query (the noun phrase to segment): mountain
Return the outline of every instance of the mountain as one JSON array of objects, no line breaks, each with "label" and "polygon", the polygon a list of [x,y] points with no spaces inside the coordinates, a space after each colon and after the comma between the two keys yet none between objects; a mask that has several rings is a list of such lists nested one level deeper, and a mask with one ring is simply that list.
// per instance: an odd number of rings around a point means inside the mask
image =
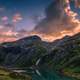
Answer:
[{"label": "mountain", "polygon": [[23,68],[27,67],[38,68],[46,67],[46,68],[58,71],[66,75],[78,78],[80,79],[80,51],[80,33],[79,33],[75,35],[70,37],[71,36],[65,36],[64,38],[56,40],[53,42],[48,42],[42,41],[40,37],[36,36],[36,35],[23,38],[13,42],[8,42],[0,44],[0,64],[1,66],[12,67]]},{"label": "mountain", "polygon": [[44,56],[43,57],[41,61],[40,60],[40,65],[44,65],[45,67],[45,65],[49,67],[51,67],[51,68],[66,74],[73,77],[78,77],[76,78],[80,79],[80,33],[77,34],[71,37],[67,36],[63,38],[60,40],[54,41],[54,44],[56,41],[56,44],[53,48],[53,50],[51,50],[50,54],[48,54]]},{"label": "mountain", "polygon": [[46,47],[45,46],[41,40],[38,36],[28,36],[30,37],[26,37],[22,39],[18,40],[14,42],[10,42],[2,43],[0,46],[0,63],[3,65],[9,66],[13,66],[22,67],[23,65],[23,67],[27,66],[31,66],[36,63],[36,60],[47,53]]}]

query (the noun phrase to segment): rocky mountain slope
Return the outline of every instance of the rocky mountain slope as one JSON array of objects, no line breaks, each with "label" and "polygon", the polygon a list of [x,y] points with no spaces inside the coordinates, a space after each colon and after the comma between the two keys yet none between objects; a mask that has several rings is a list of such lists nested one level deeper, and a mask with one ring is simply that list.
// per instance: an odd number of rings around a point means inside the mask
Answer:
[{"label": "rocky mountain slope", "polygon": [[54,68],[59,71],[61,71],[61,72],[71,76],[76,77],[79,79],[80,79],[80,33],[77,34],[71,37],[67,36],[60,40],[56,41],[56,45],[54,46],[52,52],[51,50],[50,54],[44,56],[41,61],[40,64],[46,65],[50,67],[51,65],[52,69]]},{"label": "rocky mountain slope", "polygon": [[66,74],[70,73],[71,76],[76,77],[80,79],[80,33],[77,34],[71,37],[70,36],[66,36],[63,38],[55,41],[51,43],[43,41],[42,41],[40,37],[33,35],[35,36],[26,37],[22,39],[18,40],[14,42],[8,42],[0,44],[0,65],[2,66],[13,67],[17,67],[21,68],[26,67],[34,67],[34,66],[39,68],[41,67],[45,67],[43,66],[50,68],[50,69],[54,69],[61,72]]}]

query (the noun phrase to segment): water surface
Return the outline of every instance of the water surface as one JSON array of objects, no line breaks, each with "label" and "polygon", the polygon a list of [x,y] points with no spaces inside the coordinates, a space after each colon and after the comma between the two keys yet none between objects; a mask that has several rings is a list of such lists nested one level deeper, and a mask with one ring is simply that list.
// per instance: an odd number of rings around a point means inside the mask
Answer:
[{"label": "water surface", "polygon": [[75,79],[61,75],[56,72],[57,71],[52,71],[45,69],[41,70],[39,70],[39,72],[40,74],[35,73],[35,74],[32,75],[32,80],[77,80]]}]

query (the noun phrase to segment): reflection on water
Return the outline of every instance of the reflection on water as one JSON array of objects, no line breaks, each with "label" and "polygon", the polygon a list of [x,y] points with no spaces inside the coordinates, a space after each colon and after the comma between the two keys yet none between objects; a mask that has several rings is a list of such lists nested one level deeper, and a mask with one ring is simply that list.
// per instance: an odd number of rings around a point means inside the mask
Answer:
[{"label": "reflection on water", "polygon": [[28,68],[25,70],[15,70],[15,72],[20,72],[25,73],[31,76],[32,76],[32,80],[76,80],[76,79],[69,77],[63,75],[55,71],[56,70],[53,71],[47,68],[43,69],[41,67],[38,71],[38,69]]}]

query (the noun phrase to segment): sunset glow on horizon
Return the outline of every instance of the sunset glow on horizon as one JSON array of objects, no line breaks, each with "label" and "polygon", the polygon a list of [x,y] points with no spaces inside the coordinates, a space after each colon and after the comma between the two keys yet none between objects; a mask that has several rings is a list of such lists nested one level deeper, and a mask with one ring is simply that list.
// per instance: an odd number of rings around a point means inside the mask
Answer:
[{"label": "sunset glow on horizon", "polygon": [[[0,4],[0,5],[5,6],[6,4],[6,7],[0,7],[0,43],[3,42],[9,42],[14,41],[23,37],[25,37],[33,35],[37,35],[41,37],[42,39],[43,40],[51,42],[57,39],[61,39],[63,37],[67,35],[72,36],[75,34],[79,33],[80,31],[80,11],[78,11],[78,10],[80,7],[80,3],[78,3],[78,0],[74,0],[74,6],[70,6],[73,5],[73,1],[72,3],[71,0],[63,0],[66,5],[67,6],[63,7],[62,8],[63,4],[58,5],[61,6],[60,10],[64,9],[63,10],[63,13],[61,13],[61,19],[55,19],[53,16],[53,19],[49,20],[48,21],[47,16],[46,17],[44,16],[47,14],[43,13],[45,12],[45,10],[50,3],[55,2],[57,1],[54,0],[50,2],[47,1],[46,3],[44,3],[45,1],[44,2],[42,1],[41,3],[43,2],[44,4],[42,5],[46,5],[41,8],[41,4],[39,5],[39,9],[38,11],[38,9],[37,8],[34,10],[32,14],[27,12],[27,10],[24,11],[24,8],[29,10],[30,8],[30,6],[26,6],[28,7],[27,9],[26,7],[25,1],[27,0],[22,1],[25,3],[23,4],[20,1],[20,4],[17,4],[15,0],[14,3],[16,3],[16,5],[14,7],[14,9],[13,11],[12,9],[13,7],[11,5],[9,6],[8,6],[6,1],[5,0],[0,2],[3,4]],[[11,6],[11,7],[8,11],[7,8],[8,7],[10,7]],[[21,7],[19,6],[24,5],[25,6]],[[64,15],[66,15],[66,20],[64,16]],[[14,11],[16,13],[11,13]],[[13,3],[10,3],[8,4],[13,4],[14,5]],[[65,19],[65,22],[62,20]],[[41,13],[39,14],[39,10]],[[42,15],[42,14],[46,14],[45,15]],[[21,9],[20,10],[20,11],[17,10]],[[55,11],[54,9],[53,12]],[[7,13],[5,14],[2,13]],[[43,10],[44,7],[44,11]],[[67,26],[66,24],[67,22]],[[59,30],[58,28],[59,26]],[[76,10],[77,9],[77,12]]]}]

